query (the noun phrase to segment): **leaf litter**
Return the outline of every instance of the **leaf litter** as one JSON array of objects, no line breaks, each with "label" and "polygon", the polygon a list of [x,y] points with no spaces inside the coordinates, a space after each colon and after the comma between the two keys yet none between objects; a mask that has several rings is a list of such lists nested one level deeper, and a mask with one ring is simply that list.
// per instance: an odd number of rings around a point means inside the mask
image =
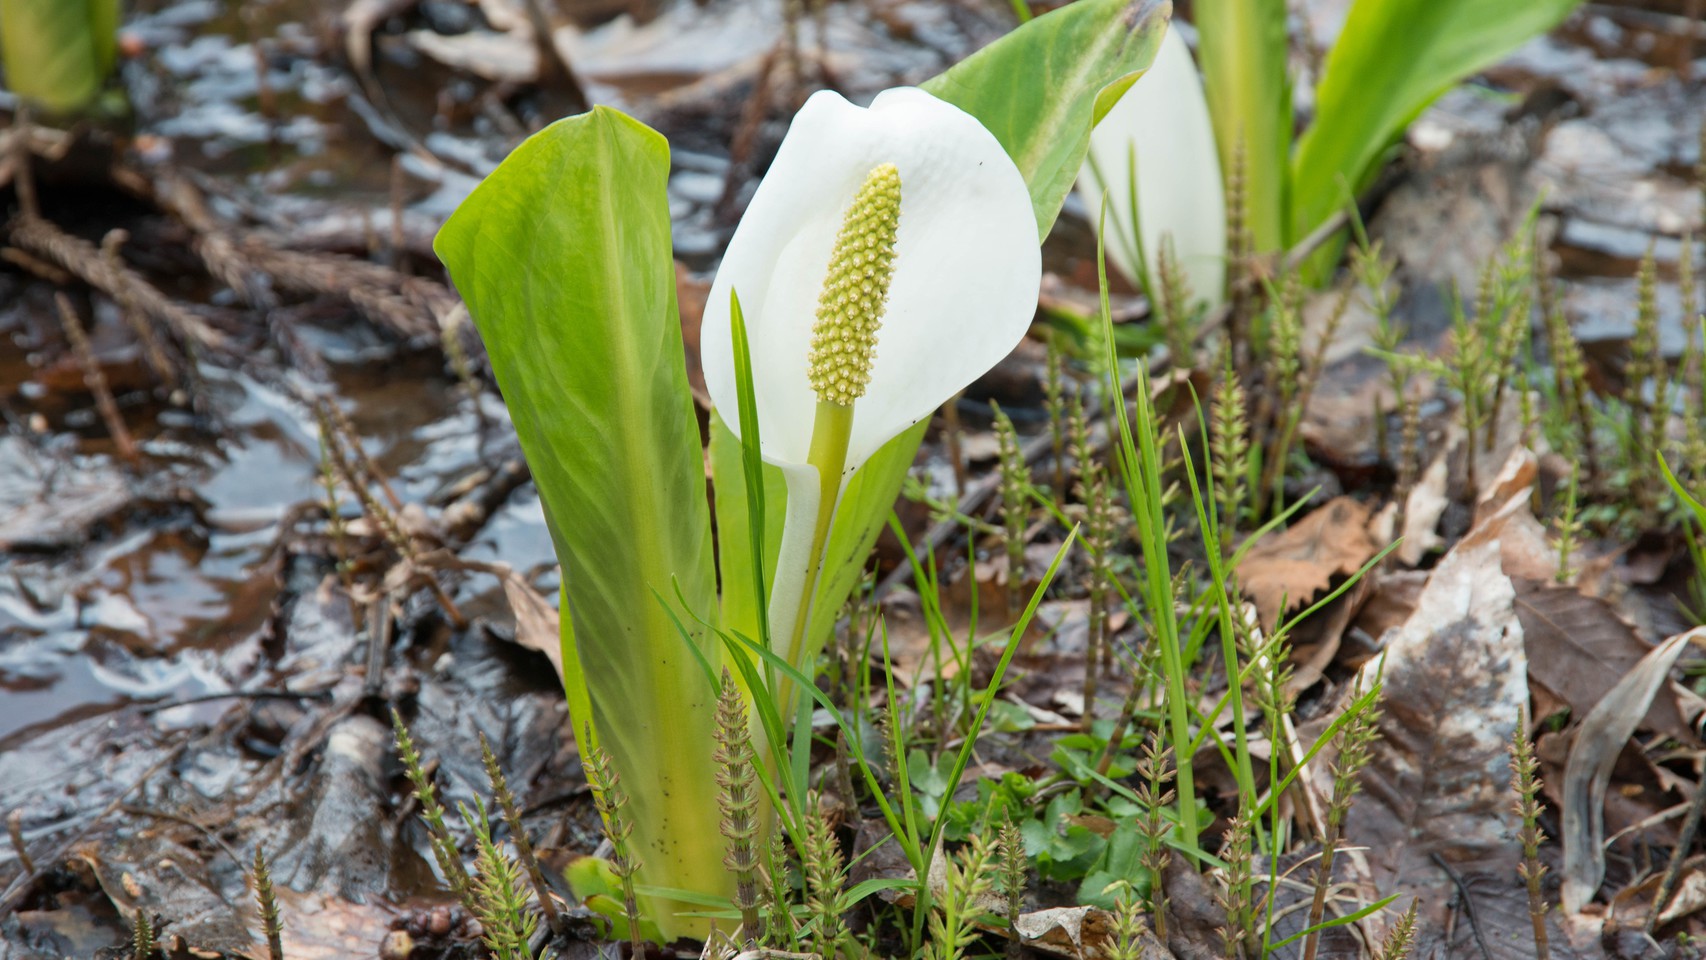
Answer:
[{"label": "leaf litter", "polygon": [[[335,199],[269,204],[220,156],[273,140],[299,166],[272,171],[287,193],[348,158],[323,131],[335,126],[368,150],[399,145],[382,114],[351,96],[327,106],[324,123],[263,137],[234,122],[154,135],[153,149],[212,159],[190,164],[221,217],[288,226],[324,259],[291,259],[273,236],[237,244],[231,266],[253,278],[270,270],[295,285],[261,322],[230,302],[195,302],[187,328],[277,352],[248,365],[215,349],[182,381],[122,395],[152,468],[131,476],[90,421],[74,365],[0,356],[0,399],[34,423],[0,437],[0,811],[22,811],[21,836],[54,875],[25,874],[14,850],[0,849],[0,952],[30,931],[95,950],[123,942],[139,909],[168,920],[163,943],[259,958],[243,862],[258,843],[274,858],[292,957],[343,956],[351,943],[369,952],[397,930],[430,946],[473,943],[428,866],[429,852],[409,799],[398,782],[380,704],[402,704],[451,801],[474,800],[484,779],[469,745],[486,733],[532,809],[527,819],[543,846],[589,852],[597,845],[556,682],[556,616],[548,537],[524,474],[507,479],[493,465],[516,459],[496,393],[414,358],[448,292],[437,285],[415,227],[503,147],[467,128],[409,145],[403,172],[339,184]],[[1366,583],[1311,618],[1295,637],[1305,743],[1329,722],[1359,678],[1386,683],[1382,737],[1350,815],[1342,872],[1356,904],[1399,892],[1423,910],[1421,954],[1529,956],[1506,752],[1521,708],[1561,728],[1540,735],[1568,907],[1551,913],[1554,952],[1627,952],[1617,937],[1640,925],[1660,872],[1636,866],[1700,781],[1699,700],[1677,660],[1695,634],[1656,635],[1644,605],[1663,583],[1677,544],[1633,566],[1614,544],[1560,582],[1556,531],[1529,504],[1555,501],[1561,474],[1525,451],[1513,403],[1492,444],[1467,439],[1443,411],[1436,383],[1415,384],[1430,455],[1397,508],[1380,500],[1378,414],[1394,399],[1348,325],[1301,430],[1333,488],[1288,527],[1257,542],[1239,568],[1240,579],[1267,629],[1349,578],[1401,533],[1403,543]],[[1514,134],[1485,103],[1448,98],[1410,136],[1417,173],[1404,177],[1369,226],[1398,257],[1411,306],[1408,347],[1442,354],[1448,289],[1467,289],[1542,189],[1548,230],[1574,275],[1563,293],[1589,335],[1622,344],[1640,250],[1654,238],[1674,278],[1681,234],[1701,230],[1677,173],[1698,159],[1689,133],[1662,121],[1699,116],[1697,89],[1553,38],[1534,45],[1498,74],[1563,86],[1591,109],[1530,123],[1532,104],[1512,113]],[[1012,710],[976,768],[988,780],[1035,781],[1059,739],[1085,715],[1107,724],[1127,690],[1105,676],[1098,702],[1084,703],[1089,607],[1078,592],[1054,601],[1022,659]],[[325,371],[312,389],[350,404],[363,424],[357,439],[397,485],[402,533],[416,554],[400,558],[371,518],[351,518],[343,547],[314,523],[318,464],[310,404],[266,364]],[[744,91],[773,37],[745,35],[730,63],[594,78],[707,146],[736,125],[730,91]],[[926,76],[1006,26],[957,8],[923,33],[940,47],[894,45],[859,12],[832,7],[832,33],[857,34],[835,68],[855,84]],[[492,63],[489,40],[526,37],[527,20],[483,13],[491,29],[451,43],[386,30],[411,4],[358,4],[343,18],[353,68],[398,82],[399,44],[461,62],[475,76]],[[686,173],[738,190],[743,160],[687,155],[674,178],[684,299],[703,291],[715,204]],[[1142,940],[1144,956],[1220,956],[1225,921],[1206,880],[1174,858],[1166,943]],[[1070,890],[1021,914],[1021,934],[1034,947],[1061,956],[1104,956],[1110,914],[1071,903]],[[961,402],[968,461],[994,449],[981,404],[996,393],[1025,429],[1039,429],[1036,355],[1012,363]],[[987,540],[969,570],[961,543],[937,552],[956,632],[969,623],[970,596],[988,620],[1001,602],[1005,569]],[[578,57],[681,44],[718,27],[703,15],[602,31],[577,27]],[[115,383],[137,383],[137,345],[112,313],[92,326],[99,364]],[[155,193],[158,211],[123,224],[147,241],[188,231],[215,248],[230,224],[179,223],[184,207]],[[1686,859],[1662,923],[1688,933],[1706,904],[1699,858]],[[896,629],[905,682],[952,682],[954,662],[934,676],[921,620]],[[31,315],[42,282],[7,276],[24,293],[0,328],[55,353]],[[244,53],[225,25],[144,20],[143,32],[182,39],[198,28],[210,43]],[[153,278],[205,268],[158,242],[163,253],[126,249]],[[1047,281],[1068,308],[1089,302],[1083,256]],[[1673,283],[1663,284],[1663,347],[1674,358],[1685,342]],[[1136,655],[1147,631],[1122,609],[1109,627],[1119,659]],[[506,70],[537,73],[538,45],[502,40]],[[1330,787],[1330,754],[1309,760],[1304,786],[1317,806]],[[379,255],[398,269],[340,274],[337,257]],[[437,81],[461,80],[456,66],[396,87],[404,104]],[[434,583],[471,617],[459,630],[425,586]],[[179,553],[142,534],[164,527],[200,545]],[[1360,920],[1361,943],[1376,943],[1394,915]],[[1465,496],[1466,455],[1486,490]],[[932,476],[950,476],[940,444],[931,447]],[[382,278],[385,296],[363,300],[360,282]],[[367,202],[401,181],[401,204]],[[404,375],[420,374],[431,389],[409,394]],[[908,533],[920,534],[922,511],[910,507]],[[330,161],[314,161],[312,145],[333,145]]]}]

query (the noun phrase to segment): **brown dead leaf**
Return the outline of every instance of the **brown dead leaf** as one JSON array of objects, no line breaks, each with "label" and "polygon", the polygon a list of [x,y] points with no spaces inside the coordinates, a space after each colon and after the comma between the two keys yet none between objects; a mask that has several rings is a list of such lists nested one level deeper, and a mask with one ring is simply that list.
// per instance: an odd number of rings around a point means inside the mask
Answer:
[{"label": "brown dead leaf", "polygon": [[[1706,909],[1706,858],[1696,856],[1685,861],[1678,880],[1657,920],[1657,925],[1662,926]],[[1663,879],[1664,871],[1657,871],[1618,892],[1612,899],[1610,915],[1628,925],[1635,926],[1644,924],[1653,907],[1653,900]]]},{"label": "brown dead leaf", "polygon": [[560,613],[521,574],[505,563],[469,560],[443,551],[437,551],[422,558],[425,563],[450,569],[481,572],[495,577],[499,580],[516,621],[515,643],[542,654],[552,663],[558,676],[562,674]]},{"label": "brown dead leaf", "polygon": [[1404,623],[1412,616],[1421,593],[1425,588],[1430,575],[1429,571],[1380,569],[1375,575],[1372,594],[1360,609],[1353,625],[1377,640]]},{"label": "brown dead leaf", "polygon": [[[1652,649],[1606,600],[1584,595],[1573,588],[1517,579],[1516,610],[1523,627],[1531,680],[1568,705],[1577,717],[1584,716]],[[1694,732],[1681,713],[1674,696],[1661,689],[1640,725],[1684,743],[1696,742]]]},{"label": "brown dead leaf", "polygon": [[1249,551],[1237,569],[1241,585],[1256,603],[1264,628],[1273,629],[1282,614],[1302,606],[1333,586],[1334,578],[1353,574],[1380,549],[1368,534],[1369,508],[1358,501],[1342,496],[1333,499],[1281,533],[1264,538]]},{"label": "brown dead leaf", "polygon": [[[1385,654],[1363,666],[1358,678],[1364,689],[1382,675],[1384,690],[1380,737],[1362,777],[1366,798],[1352,807],[1344,834],[1368,849],[1352,857],[1351,877],[1364,890],[1414,895],[1422,908],[1424,928],[1442,929],[1453,894],[1453,881],[1434,859],[1443,858],[1460,877],[1488,876],[1506,884],[1513,875],[1518,854],[1510,839],[1517,825],[1508,794],[1507,746],[1520,708],[1528,699],[1522,627],[1514,609],[1515,589],[1501,569],[1497,538],[1467,538],[1441,560],[1417,600],[1412,616],[1381,639]],[[1312,779],[1330,778],[1327,764],[1319,757],[1308,770]],[[1307,743],[1330,716],[1309,725],[1302,738]],[[1390,917],[1372,918],[1375,925],[1390,924]]]},{"label": "brown dead leaf", "polygon": [[560,613],[554,608],[517,572],[505,566],[500,578],[506,598],[516,619],[516,643],[543,654],[549,659],[559,676],[562,672]]}]

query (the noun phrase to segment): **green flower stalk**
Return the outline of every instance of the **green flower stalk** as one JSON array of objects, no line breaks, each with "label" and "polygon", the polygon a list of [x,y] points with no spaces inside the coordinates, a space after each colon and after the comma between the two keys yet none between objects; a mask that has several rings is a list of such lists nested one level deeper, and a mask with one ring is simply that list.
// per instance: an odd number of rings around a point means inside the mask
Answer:
[{"label": "green flower stalk", "polygon": [[[817,400],[808,464],[815,468],[819,485],[809,551],[810,566],[805,572],[797,601],[791,606],[771,605],[772,635],[788,634],[787,656],[790,663],[800,663],[810,604],[821,570],[821,561],[845,469],[856,401],[866,392],[875,355],[877,336],[888,301],[901,209],[901,180],[896,165],[887,162],[872,169],[847,210],[830,259],[828,274],[820,295],[808,356],[808,378]],[[786,593],[773,593],[773,598],[788,600]],[[788,704],[785,694],[777,701]]]}]

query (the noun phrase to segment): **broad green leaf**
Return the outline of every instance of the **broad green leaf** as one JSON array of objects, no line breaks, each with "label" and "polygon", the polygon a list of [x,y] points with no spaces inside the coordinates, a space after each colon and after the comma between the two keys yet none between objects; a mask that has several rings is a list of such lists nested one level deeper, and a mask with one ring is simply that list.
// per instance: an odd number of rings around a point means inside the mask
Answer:
[{"label": "broad green leaf", "polygon": [[971,113],[990,130],[1011,156],[1029,185],[1038,221],[1039,238],[1046,237],[1083,164],[1091,130],[1153,60],[1165,27],[1169,5],[1161,0],[1080,0],[1030,21],[922,85],[922,89]]},{"label": "broad green leaf", "polygon": [[87,105],[100,91],[114,62],[120,14],[119,0],[0,0],[0,57],[4,64],[6,86],[14,93],[55,114],[71,113]]},{"label": "broad green leaf", "polygon": [[1292,206],[1291,243],[1301,240],[1345,202],[1348,192],[1361,192],[1373,178],[1387,150],[1426,107],[1462,79],[1493,64],[1527,40],[1557,24],[1580,0],[1356,0],[1328,57],[1316,93],[1316,118],[1302,137],[1292,163]]},{"label": "broad green leaf", "polygon": [[[714,617],[716,601],[703,461],[684,368],[665,187],[670,163],[664,138],[617,111],[599,108],[556,123],[524,142],[463,202],[434,241],[479,329],[540,494],[561,565],[572,630],[598,742],[608,751],[623,782],[643,883],[711,892],[729,887],[712,795],[714,693],[660,598],[681,598],[683,623]],[[680,905],[651,904],[647,910],[669,936],[702,931],[705,922],[675,918]],[[701,629],[691,639],[714,664],[722,655],[714,639]]]},{"label": "broad green leaf", "polygon": [[[1224,176],[1231,178],[1239,165],[1235,155],[1241,152],[1247,221],[1258,253],[1279,249],[1285,241],[1286,177],[1293,121],[1287,68],[1288,40],[1286,27],[1287,7],[1284,0],[1197,0],[1192,11],[1199,33],[1199,55]],[[1392,49],[1401,52],[1394,60],[1409,55],[1403,46]]]}]

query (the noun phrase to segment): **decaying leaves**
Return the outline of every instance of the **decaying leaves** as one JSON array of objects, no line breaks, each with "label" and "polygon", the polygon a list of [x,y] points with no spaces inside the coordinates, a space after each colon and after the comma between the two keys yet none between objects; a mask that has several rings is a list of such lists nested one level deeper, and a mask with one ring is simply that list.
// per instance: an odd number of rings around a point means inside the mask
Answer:
[{"label": "decaying leaves", "polygon": [[[1383,655],[1364,665],[1358,678],[1365,687],[1382,676],[1385,691],[1379,741],[1362,779],[1366,796],[1352,808],[1344,831],[1368,850],[1351,858],[1350,875],[1370,894],[1409,894],[1419,898],[1425,929],[1443,930],[1453,899],[1453,881],[1434,858],[1447,862],[1458,876],[1496,875],[1503,884],[1513,877],[1518,851],[1512,839],[1516,824],[1509,797],[1507,748],[1520,708],[1528,703],[1527,658],[1511,580],[1502,572],[1498,536],[1475,530],[1444,557],[1424,587],[1408,620],[1382,637]],[[1316,762],[1311,778],[1331,778],[1324,764]]]},{"label": "decaying leaves", "polygon": [[1342,495],[1313,511],[1285,531],[1264,538],[1250,549],[1237,569],[1241,585],[1257,604],[1264,628],[1273,629],[1282,613],[1301,607],[1334,585],[1334,578],[1352,575],[1380,549],[1368,533],[1369,508],[1358,501]]}]

